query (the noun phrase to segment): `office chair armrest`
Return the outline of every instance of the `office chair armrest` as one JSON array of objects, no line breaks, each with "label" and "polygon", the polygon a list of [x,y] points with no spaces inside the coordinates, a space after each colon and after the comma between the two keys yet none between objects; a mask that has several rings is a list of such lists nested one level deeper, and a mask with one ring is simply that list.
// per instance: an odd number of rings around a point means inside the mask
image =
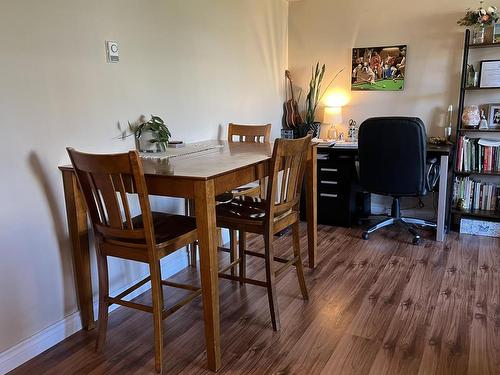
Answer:
[{"label": "office chair armrest", "polygon": [[440,174],[440,166],[437,158],[427,159],[426,183],[426,191],[431,192],[435,191],[439,178]]}]

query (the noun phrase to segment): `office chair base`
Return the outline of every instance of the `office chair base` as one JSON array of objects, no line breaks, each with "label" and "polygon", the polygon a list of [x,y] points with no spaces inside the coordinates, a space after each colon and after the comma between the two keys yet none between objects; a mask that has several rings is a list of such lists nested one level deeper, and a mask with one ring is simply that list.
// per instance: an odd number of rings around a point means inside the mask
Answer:
[{"label": "office chair base", "polygon": [[421,219],[406,217],[393,217],[391,216],[367,229],[362,235],[363,240],[368,240],[370,234],[382,228],[392,225],[398,224],[406,227],[409,232],[413,235],[412,243],[415,245],[419,245],[421,241],[421,237],[415,227],[416,225],[424,227],[428,227],[435,228],[437,227],[436,223]]}]

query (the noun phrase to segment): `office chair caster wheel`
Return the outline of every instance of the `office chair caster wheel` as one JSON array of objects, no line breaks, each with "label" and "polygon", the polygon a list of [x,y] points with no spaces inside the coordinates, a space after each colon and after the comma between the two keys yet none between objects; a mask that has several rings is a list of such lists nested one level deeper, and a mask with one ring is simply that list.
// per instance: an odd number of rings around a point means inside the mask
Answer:
[{"label": "office chair caster wheel", "polygon": [[415,236],[412,241],[412,244],[417,246],[421,244],[421,240],[420,236]]},{"label": "office chair caster wheel", "polygon": [[367,240],[369,239],[369,233],[367,232],[363,232],[362,235],[362,239]]}]

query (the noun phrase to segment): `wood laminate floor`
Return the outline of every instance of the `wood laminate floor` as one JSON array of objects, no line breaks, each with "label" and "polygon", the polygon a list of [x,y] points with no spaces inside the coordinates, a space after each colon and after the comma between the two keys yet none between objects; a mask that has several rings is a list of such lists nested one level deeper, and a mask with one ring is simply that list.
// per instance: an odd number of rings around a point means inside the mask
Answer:
[{"label": "wood laminate floor", "polygon": [[[427,237],[422,246],[412,246],[410,234],[395,230],[382,230],[367,241],[360,240],[361,230],[319,226],[320,263],[315,270],[305,269],[310,298],[306,303],[301,298],[295,273],[292,268],[278,286],[282,328],[278,334],[271,329],[266,293],[263,288],[248,285],[243,287],[225,280],[220,280],[220,299],[223,367],[218,374],[451,374],[500,374],[500,239],[449,234],[445,243],[436,243]],[[119,307],[110,316],[107,345],[102,355],[94,352],[95,332],[79,332],[15,370],[10,374],[143,374],[154,373],[152,323],[148,314]],[[197,299],[164,321],[165,353],[165,374],[210,374],[206,369],[201,300]],[[278,254],[290,254],[290,237],[285,236],[275,241]],[[249,264],[249,275],[262,276],[262,260],[253,258]],[[186,269],[174,277],[181,282],[196,279],[196,269]],[[180,297],[179,292],[166,288],[167,305]],[[250,250],[262,250],[262,241],[256,237],[249,240]],[[301,249],[306,250],[305,226],[302,226]]]}]

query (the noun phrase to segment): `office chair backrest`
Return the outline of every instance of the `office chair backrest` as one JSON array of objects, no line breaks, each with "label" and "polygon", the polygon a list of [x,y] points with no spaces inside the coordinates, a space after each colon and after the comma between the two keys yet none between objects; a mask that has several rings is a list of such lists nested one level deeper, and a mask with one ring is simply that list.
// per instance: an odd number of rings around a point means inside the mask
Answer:
[{"label": "office chair backrest", "polygon": [[359,129],[359,153],[360,181],[363,188],[369,192],[393,196],[420,196],[425,194],[426,142],[426,133],[424,124],[421,119],[408,117],[381,117],[377,118],[371,118],[363,122]]}]

